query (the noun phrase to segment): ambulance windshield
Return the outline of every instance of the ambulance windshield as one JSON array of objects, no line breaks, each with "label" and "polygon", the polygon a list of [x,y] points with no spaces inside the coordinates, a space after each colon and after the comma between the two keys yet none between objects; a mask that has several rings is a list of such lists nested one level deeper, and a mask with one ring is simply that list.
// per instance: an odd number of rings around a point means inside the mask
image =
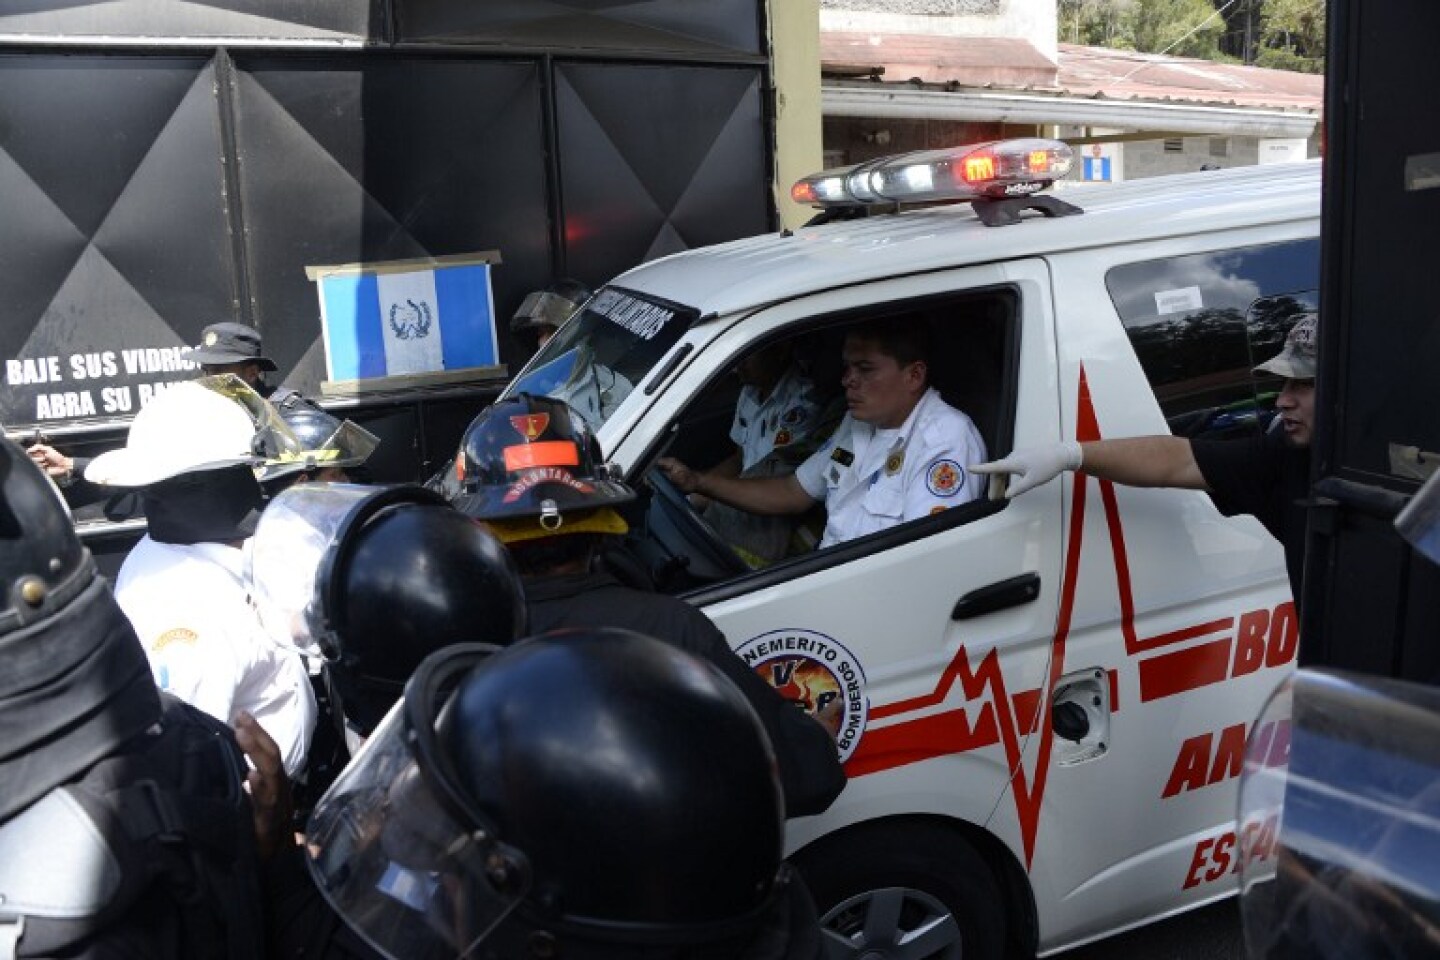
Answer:
[{"label": "ambulance windshield", "polygon": [[699,316],[695,309],[642,297],[632,292],[611,287],[600,290],[552,337],[506,391],[506,395],[527,392],[561,399],[575,409],[594,431],[599,429]]}]

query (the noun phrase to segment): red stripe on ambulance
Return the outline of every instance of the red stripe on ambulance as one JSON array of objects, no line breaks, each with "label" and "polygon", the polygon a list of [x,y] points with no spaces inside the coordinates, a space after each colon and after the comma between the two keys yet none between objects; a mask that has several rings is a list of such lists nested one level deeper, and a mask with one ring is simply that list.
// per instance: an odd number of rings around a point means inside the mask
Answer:
[{"label": "red stripe on ambulance", "polygon": [[[991,649],[975,668],[962,644],[930,693],[871,707],[870,722],[903,716],[943,704],[958,680],[966,703],[980,700],[978,719],[972,724],[967,709],[953,709],[880,727],[870,726],[845,766],[849,776],[855,777],[1001,743],[1012,776],[1011,785],[1028,870],[1032,861],[1054,735],[1043,710],[1065,668],[1065,653],[1078,577],[1088,485],[1092,480],[1098,485],[1114,562],[1125,652],[1131,657],[1236,629],[1235,635],[1138,660],[1141,703],[1161,699],[1293,660],[1297,644],[1296,621],[1292,602],[1271,610],[1256,610],[1234,617],[1216,619],[1141,638],[1135,630],[1133,592],[1121,518],[1113,483],[1075,473],[1056,629],[1051,642],[1050,672],[1044,687],[1008,694],[997,651]],[[1102,439],[1083,364],[1079,372],[1075,438],[1081,442]],[[1037,744],[1033,780],[1026,774],[1021,755],[1022,737],[1033,734]],[[1112,712],[1120,709],[1118,671],[1108,667]],[[1213,837],[1204,856],[1220,856]],[[1202,876],[1215,866],[1212,862],[1201,871]]]}]

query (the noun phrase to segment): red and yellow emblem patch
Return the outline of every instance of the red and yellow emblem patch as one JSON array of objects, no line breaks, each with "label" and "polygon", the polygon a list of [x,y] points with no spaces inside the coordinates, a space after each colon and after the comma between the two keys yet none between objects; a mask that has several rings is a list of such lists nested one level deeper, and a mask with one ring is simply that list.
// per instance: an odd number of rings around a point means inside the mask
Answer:
[{"label": "red and yellow emblem patch", "polygon": [[530,413],[532,414],[514,415],[509,418],[511,424],[526,440],[532,442],[544,433],[549,425],[550,417],[548,413]]},{"label": "red and yellow emblem patch", "polygon": [[955,460],[941,459],[932,463],[927,471],[926,480],[927,488],[932,495],[939,497],[950,497],[956,495],[964,484],[965,476],[963,469]]}]

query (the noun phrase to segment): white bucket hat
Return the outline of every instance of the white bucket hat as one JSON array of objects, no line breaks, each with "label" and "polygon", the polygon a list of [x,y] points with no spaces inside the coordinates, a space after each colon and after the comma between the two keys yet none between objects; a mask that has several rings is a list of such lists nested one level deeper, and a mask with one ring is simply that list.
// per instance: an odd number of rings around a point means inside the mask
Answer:
[{"label": "white bucket hat", "polygon": [[260,458],[253,452],[257,424],[240,399],[217,391],[234,385],[219,381],[240,381],[232,375],[176,383],[156,396],[136,415],[130,427],[125,447],[101,454],[92,461],[85,472],[85,478],[93,483],[121,487],[143,487],[186,473],[257,462]]}]

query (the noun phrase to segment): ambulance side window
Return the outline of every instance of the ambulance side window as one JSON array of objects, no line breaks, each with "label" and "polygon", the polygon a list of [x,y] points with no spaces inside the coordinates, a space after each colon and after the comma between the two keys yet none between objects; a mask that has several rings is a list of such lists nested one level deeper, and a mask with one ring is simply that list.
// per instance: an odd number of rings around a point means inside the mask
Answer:
[{"label": "ambulance side window", "polygon": [[1319,241],[1315,238],[1121,265],[1106,274],[1106,286],[1173,434],[1189,437],[1223,437],[1260,430],[1269,422],[1278,385],[1273,379],[1251,373],[1253,366],[1276,353],[1296,315],[1316,309],[1318,297]]},{"label": "ambulance side window", "polygon": [[[824,445],[846,414],[845,392],[841,385],[842,353],[847,333],[860,325],[891,323],[921,330],[928,341],[928,382],[944,401],[969,416],[988,451],[1008,451],[1012,445],[1020,343],[1018,290],[1002,286],[937,294],[811,317],[750,343],[691,398],[666,434],[663,451],[696,469],[712,469],[734,454],[740,460],[731,467],[762,477],[789,474]],[[988,516],[1003,507],[1003,501],[977,497],[905,522],[896,508],[894,523],[817,550],[827,525],[826,504],[817,502],[809,512],[777,516],[755,515],[720,504],[699,504],[667,494],[663,482],[647,504],[645,518],[631,523],[630,548],[652,571],[656,588],[673,594],[704,590],[705,603],[737,594],[757,584],[796,577]],[[767,392],[779,405],[761,407],[757,391],[740,405],[741,384],[772,383]]]}]

